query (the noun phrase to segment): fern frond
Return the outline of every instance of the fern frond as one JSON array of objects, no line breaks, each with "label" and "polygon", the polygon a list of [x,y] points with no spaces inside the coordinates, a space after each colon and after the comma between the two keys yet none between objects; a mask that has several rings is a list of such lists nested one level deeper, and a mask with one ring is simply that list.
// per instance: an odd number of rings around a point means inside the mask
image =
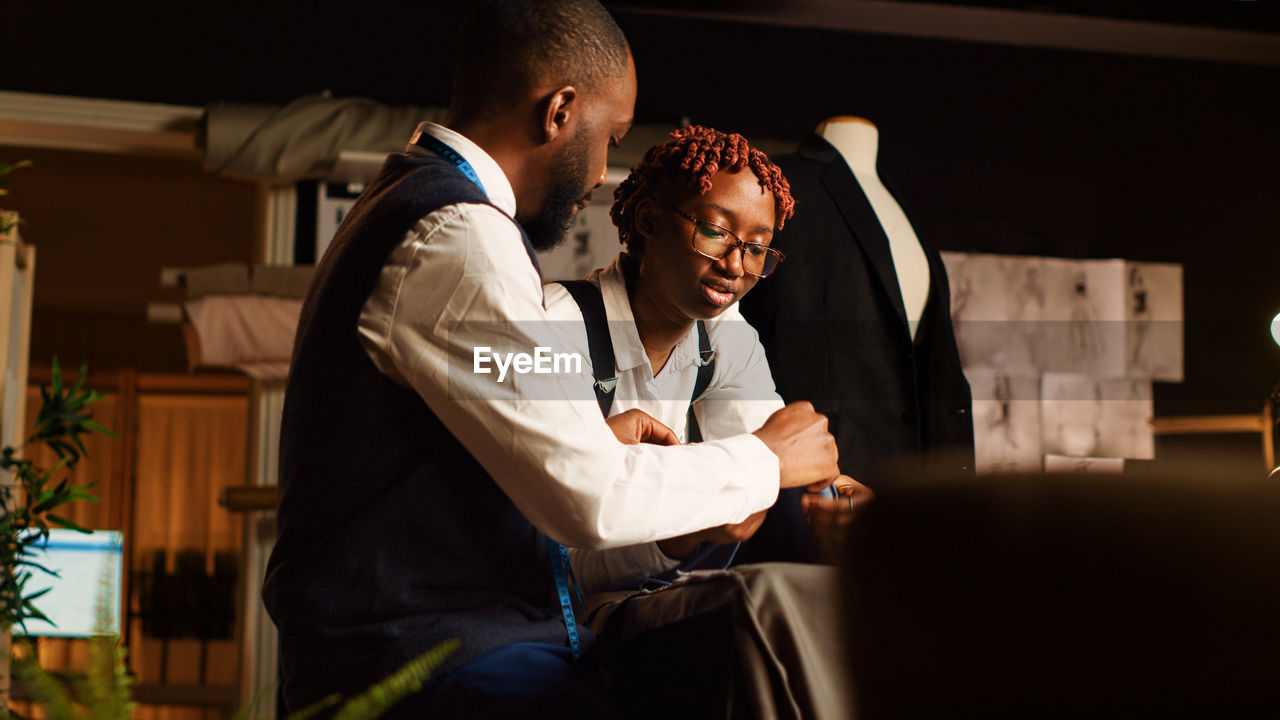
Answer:
[{"label": "fern frond", "polygon": [[306,720],[336,705],[341,701],[341,697],[336,693],[328,696],[309,706],[289,715],[285,720]]},{"label": "fern frond", "polygon": [[74,710],[71,696],[66,687],[49,673],[29,659],[15,660],[13,666],[24,685],[36,702],[40,704],[49,720],[78,720]]},{"label": "fern frond", "polygon": [[446,640],[408,663],[404,667],[344,704],[335,716],[333,720],[365,720],[381,716],[402,699],[420,690],[426,679],[448,656],[457,650],[460,645],[458,640]]}]

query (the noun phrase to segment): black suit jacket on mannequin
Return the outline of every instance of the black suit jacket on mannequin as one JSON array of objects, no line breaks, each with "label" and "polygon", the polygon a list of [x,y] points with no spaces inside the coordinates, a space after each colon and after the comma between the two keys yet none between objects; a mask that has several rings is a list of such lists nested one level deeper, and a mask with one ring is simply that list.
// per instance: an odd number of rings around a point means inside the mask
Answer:
[{"label": "black suit jacket on mannequin", "polygon": [[[887,238],[869,202],[843,158],[831,144],[815,134],[802,142],[795,155],[773,158],[789,180],[797,211],[771,243],[787,256],[777,273],[761,282],[742,300],[741,311],[760,333],[780,395],[787,401],[808,400],[827,417],[838,445],[841,471],[875,490],[885,489],[895,476],[894,467],[919,467],[922,459],[937,456],[942,470],[973,469],[973,436],[970,388],[963,374],[950,317],[949,286],[939,253],[922,240],[931,274],[930,292],[914,341],[911,336]],[[787,491],[769,513],[762,528],[744,550],[743,561],[816,559],[816,546],[799,510],[799,491]]]}]

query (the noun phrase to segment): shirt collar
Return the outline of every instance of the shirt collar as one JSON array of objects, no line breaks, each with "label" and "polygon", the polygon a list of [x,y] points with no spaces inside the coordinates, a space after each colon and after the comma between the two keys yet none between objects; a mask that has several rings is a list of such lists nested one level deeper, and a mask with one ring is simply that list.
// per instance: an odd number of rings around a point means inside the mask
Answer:
[{"label": "shirt collar", "polygon": [[[507,177],[495,160],[476,144],[461,134],[444,126],[430,122],[421,122],[417,128],[417,132],[427,133],[444,143],[457,152],[470,164],[480,179],[491,203],[511,217],[515,217],[516,203],[513,190]],[[405,152],[414,155],[432,154],[424,148],[411,143]]]},{"label": "shirt collar", "polygon": [[[639,337],[627,290],[625,278],[621,266],[621,255],[606,267],[596,271],[590,279],[598,281],[610,327],[610,335],[614,350],[616,370],[622,372],[650,363],[647,354]],[[678,371],[698,362],[698,338],[695,324],[674,349],[667,363],[672,370]]]}]

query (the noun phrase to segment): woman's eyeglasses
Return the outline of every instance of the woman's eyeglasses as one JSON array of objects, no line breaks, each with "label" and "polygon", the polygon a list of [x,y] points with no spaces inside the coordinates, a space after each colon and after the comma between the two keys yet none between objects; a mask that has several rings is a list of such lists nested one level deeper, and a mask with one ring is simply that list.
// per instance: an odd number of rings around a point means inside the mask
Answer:
[{"label": "woman's eyeglasses", "polygon": [[681,211],[673,206],[668,206],[671,210],[693,224],[692,247],[696,252],[710,259],[717,260],[725,258],[736,249],[741,248],[743,269],[748,274],[758,278],[764,278],[771,274],[786,255],[761,243],[743,241],[736,234],[717,224],[700,220]]}]

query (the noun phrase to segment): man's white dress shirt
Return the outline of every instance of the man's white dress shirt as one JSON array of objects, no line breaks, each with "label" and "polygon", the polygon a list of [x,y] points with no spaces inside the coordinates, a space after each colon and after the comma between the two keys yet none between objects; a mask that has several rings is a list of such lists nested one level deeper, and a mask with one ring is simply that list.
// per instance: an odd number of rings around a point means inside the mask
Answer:
[{"label": "man's white dress shirt", "polygon": [[[684,441],[688,437],[687,414],[698,371],[699,347],[696,325],[681,339],[656,377],[639,336],[619,259],[592,274],[586,279],[600,288],[615,359],[616,384],[609,416],[638,408],[664,423]],[[694,411],[704,440],[727,438],[758,429],[770,415],[785,405],[778,395],[757,332],[741,317],[736,303],[719,316],[704,323],[716,358],[711,382]],[[654,542],[602,551],[570,549],[570,557],[579,582],[587,593],[634,585],[642,579],[676,567],[680,562],[664,555]],[[587,335],[580,308],[563,286],[553,282],[543,287],[548,316],[565,324],[566,347],[586,357],[582,382],[589,387],[593,379]],[[713,486],[718,478],[708,477],[708,483]]]},{"label": "man's white dress shirt", "polygon": [[374,364],[392,379],[412,387],[534,525],[568,547],[601,548],[644,543],[740,520],[773,504],[778,492],[778,459],[760,440],[746,432],[693,446],[622,445],[604,422],[589,385],[575,374],[510,374],[500,383],[496,372],[477,373],[477,346],[516,348],[528,353],[539,347],[562,348],[563,334],[544,308],[541,280],[528,257],[515,221],[515,195],[502,169],[482,149],[458,133],[424,122],[420,127],[458,152],[476,171],[492,205],[458,204],[444,207],[420,219],[388,257],[375,288],[362,309],[358,330]]}]

